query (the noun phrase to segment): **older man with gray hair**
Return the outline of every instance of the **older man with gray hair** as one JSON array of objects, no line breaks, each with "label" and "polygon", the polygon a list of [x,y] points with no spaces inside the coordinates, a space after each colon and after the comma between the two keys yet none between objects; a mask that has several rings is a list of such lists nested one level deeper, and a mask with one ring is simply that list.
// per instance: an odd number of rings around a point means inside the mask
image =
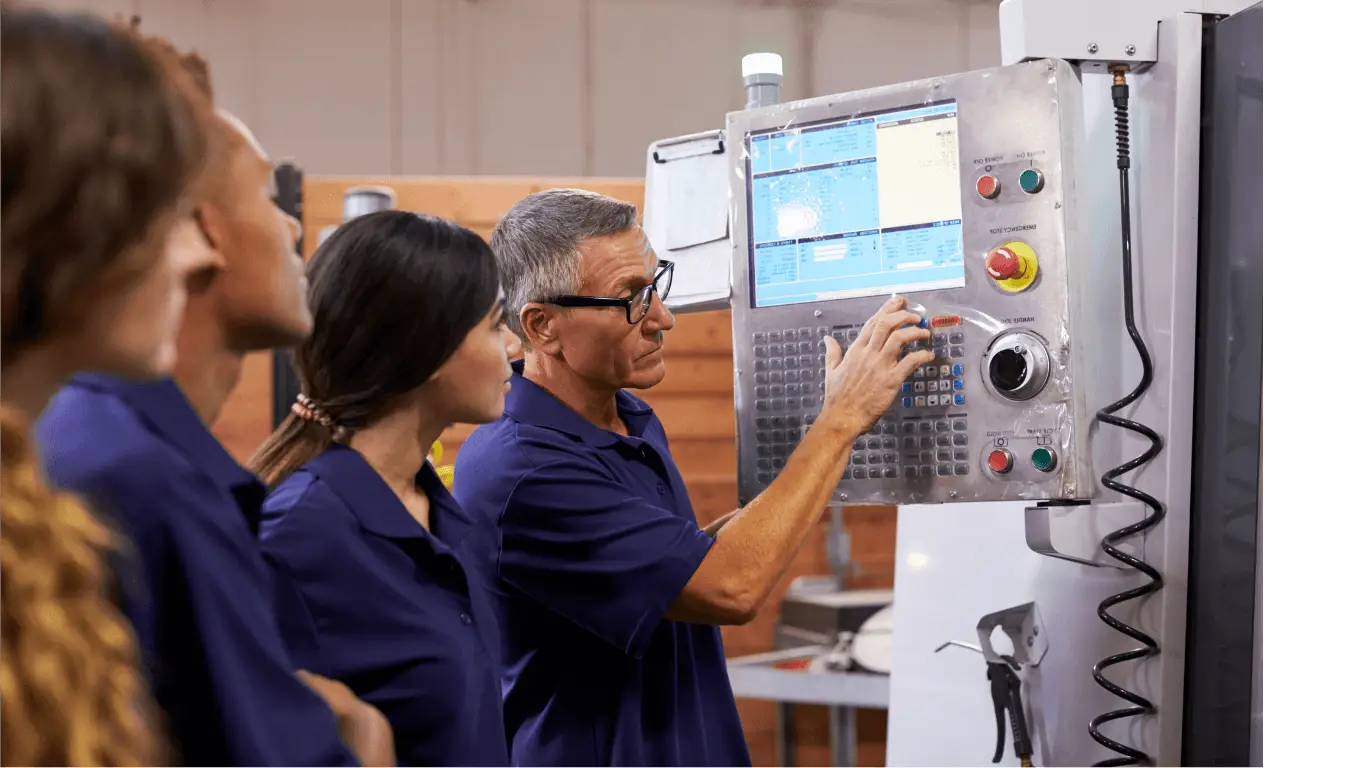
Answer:
[{"label": "older man with gray hair", "polygon": [[749,765],[749,757],[729,681],[717,625],[746,623],[754,617],[819,519],[848,461],[853,442],[889,407],[901,384],[931,353],[899,354],[906,344],[929,335],[897,297],[881,308],[846,352],[826,338],[827,388],[823,410],[778,477],[758,498],[704,530],[698,526],[662,426],[644,401],[625,390],[651,388],[664,378],[663,338],[676,322],[664,304],[675,266],[656,257],[630,204],[578,189],[537,192],[512,207],[491,237],[508,300],[510,326],[522,339],[526,359],[516,367],[503,418],[474,431],[455,463],[455,493],[463,508],[486,521],[497,545],[486,562],[500,616],[504,713],[514,765]]}]

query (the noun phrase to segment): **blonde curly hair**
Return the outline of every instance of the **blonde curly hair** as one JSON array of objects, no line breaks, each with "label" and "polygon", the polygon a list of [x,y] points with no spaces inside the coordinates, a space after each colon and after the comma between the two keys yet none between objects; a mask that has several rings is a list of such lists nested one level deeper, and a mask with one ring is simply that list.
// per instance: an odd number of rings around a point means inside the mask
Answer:
[{"label": "blonde curly hair", "polygon": [[[136,247],[156,223],[169,217],[201,177],[207,160],[207,108],[196,79],[207,71],[192,71],[134,33],[90,16],[25,7],[7,0],[0,7],[4,189],[0,228],[3,304],[0,361],[7,370],[80,316],[90,296],[141,276],[149,260]],[[159,765],[165,760],[157,711],[143,681],[134,633],[115,604],[109,561],[121,541],[77,500],[48,487],[32,442],[30,415],[0,405],[0,765]]]},{"label": "blonde curly hair", "polygon": [[133,766],[159,763],[154,711],[141,679],[133,633],[112,600],[107,563],[115,541],[113,535],[74,498],[52,491],[42,479],[29,444],[30,425],[15,412],[0,407],[0,600],[0,704],[4,715],[0,731],[0,761],[7,765],[66,765]]}]

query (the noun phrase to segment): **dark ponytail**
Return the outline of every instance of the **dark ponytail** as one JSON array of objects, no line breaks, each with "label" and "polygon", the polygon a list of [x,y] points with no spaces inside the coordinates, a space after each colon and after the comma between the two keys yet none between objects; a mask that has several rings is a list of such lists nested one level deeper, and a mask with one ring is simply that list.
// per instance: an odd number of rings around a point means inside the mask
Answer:
[{"label": "dark ponytail", "polygon": [[421,386],[456,352],[467,334],[488,316],[498,298],[499,280],[493,253],[483,238],[469,230],[439,218],[402,211],[385,211],[361,216],[339,227],[323,244],[308,264],[308,303],[315,319],[312,334],[293,354],[293,368],[303,390],[290,413],[247,463],[272,488],[335,443],[347,444],[352,434],[387,414],[401,396]]}]

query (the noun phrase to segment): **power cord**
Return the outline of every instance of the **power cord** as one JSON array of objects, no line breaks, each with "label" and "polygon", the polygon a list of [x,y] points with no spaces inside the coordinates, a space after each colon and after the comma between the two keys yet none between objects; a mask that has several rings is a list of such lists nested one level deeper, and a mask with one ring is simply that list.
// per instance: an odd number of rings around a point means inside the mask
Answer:
[{"label": "power cord", "polygon": [[1156,431],[1141,423],[1115,415],[1120,410],[1134,403],[1149,389],[1153,379],[1153,365],[1149,351],[1137,327],[1134,316],[1129,180],[1129,131],[1127,66],[1115,64],[1110,71],[1113,76],[1112,95],[1116,119],[1121,219],[1125,324],[1142,364],[1142,377],[1136,388],[1126,396],[1099,411],[1097,418],[1103,423],[1143,435],[1152,443],[1141,455],[1104,473],[1100,482],[1107,488],[1143,503],[1153,511],[1141,521],[1114,531],[1103,538],[1102,548],[1110,556],[1147,576],[1150,580],[1136,588],[1112,595],[1098,604],[1098,616],[1108,626],[1140,643],[1142,647],[1104,658],[1093,667],[1093,678],[1103,689],[1133,705],[1100,714],[1089,722],[1088,732],[1094,741],[1123,756],[1100,761],[1095,766],[1124,766],[1151,763],[1151,758],[1141,750],[1114,740],[1100,733],[1099,727],[1107,722],[1156,713],[1156,707],[1145,698],[1116,684],[1104,676],[1104,671],[1114,665],[1155,656],[1160,652],[1158,643],[1149,635],[1111,615],[1108,610],[1118,605],[1153,594],[1163,587],[1163,577],[1153,566],[1118,549],[1118,542],[1153,528],[1165,518],[1165,506],[1154,497],[1136,488],[1118,482],[1117,478],[1151,462],[1163,449],[1163,439]]}]

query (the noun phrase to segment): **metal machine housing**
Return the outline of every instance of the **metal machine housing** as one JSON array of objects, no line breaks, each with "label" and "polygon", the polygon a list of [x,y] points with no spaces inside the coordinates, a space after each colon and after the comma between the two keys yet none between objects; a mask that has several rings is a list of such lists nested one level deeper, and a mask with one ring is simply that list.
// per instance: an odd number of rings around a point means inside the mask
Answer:
[{"label": "metal machine housing", "polygon": [[[965,286],[904,294],[910,308],[928,317],[962,318],[960,325],[934,329],[930,344],[947,354],[907,383],[881,421],[860,438],[831,504],[858,505],[1018,500],[1089,500],[1096,492],[1089,433],[1096,407],[1108,401],[1095,390],[1112,360],[1094,340],[1102,303],[1115,300],[1113,272],[1092,275],[1078,169],[1082,131],[1080,73],[1070,64],[1055,60],[1043,60],[731,113],[727,117],[730,192],[739,492],[741,504],[755,497],[775,476],[823,406],[823,334],[830,333],[845,346],[887,297],[880,295],[755,308],[751,258],[748,137],[753,133],[953,99],[957,105]],[[1029,373],[1046,370],[1046,379],[1034,396],[1015,400],[992,386],[988,348],[1011,333],[1042,341],[1046,355]],[[1009,293],[987,274],[984,260],[995,248],[1021,241],[1037,254],[1037,279],[1024,291]],[[933,407],[915,405],[916,381],[951,373],[965,404]],[[977,193],[976,180],[987,172],[1001,179],[1000,193],[990,200]],[[1002,475],[988,467],[988,456],[998,448],[1012,453],[1011,470]],[[1043,472],[1030,463],[1032,452],[1043,447],[1055,453],[1056,466]],[[1031,169],[1043,175],[1043,188],[1028,194],[1017,179]],[[1035,345],[1009,345],[1023,352]]]}]

